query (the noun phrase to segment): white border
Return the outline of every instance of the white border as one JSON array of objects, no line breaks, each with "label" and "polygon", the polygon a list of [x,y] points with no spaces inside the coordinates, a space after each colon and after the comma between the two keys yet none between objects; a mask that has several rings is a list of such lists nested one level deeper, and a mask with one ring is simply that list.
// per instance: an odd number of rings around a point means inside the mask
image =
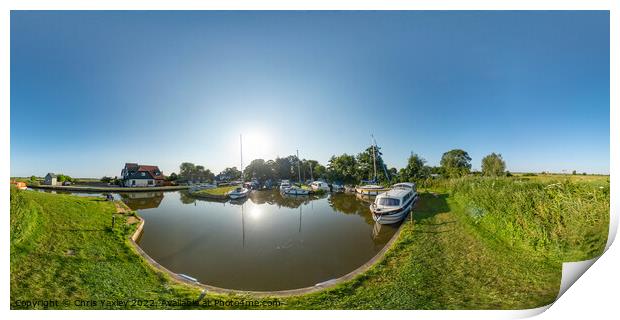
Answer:
[{"label": "white border", "polygon": [[[10,113],[9,109],[10,75],[10,10],[138,10],[190,10],[194,9],[211,10],[428,10],[611,10],[611,77],[610,87],[618,89],[618,45],[620,21],[618,15],[619,1],[599,0],[583,1],[525,0],[517,1],[513,0],[491,1],[472,0],[468,1],[456,0],[447,1],[429,0],[412,1],[394,0],[390,1],[366,0],[349,1],[345,0],[301,0],[297,1],[273,0],[256,1],[252,0],[239,0],[217,1],[208,0],[152,1],[93,0],[89,1],[63,0],[53,2],[44,0],[18,1],[8,0],[0,3],[3,10],[0,16],[0,41],[3,45],[0,55],[0,68],[3,72],[0,84],[0,141],[2,149],[0,185],[0,203],[5,221],[0,228],[4,241],[4,256],[0,265],[5,276],[1,277],[3,312],[9,312],[10,289],[9,285],[10,275],[8,254],[9,250],[9,200],[8,183],[10,172]],[[618,278],[617,273],[620,269],[619,252],[612,246],[594,267],[596,274],[589,272],[584,275],[590,282],[578,281],[543,317],[572,317],[576,315],[588,316],[592,314],[606,315],[615,313],[615,297],[618,292]],[[455,317],[469,319],[489,319],[523,317],[538,314],[547,308],[533,310],[513,311],[320,311],[321,315],[360,319],[374,319],[378,316],[385,317],[408,318],[414,317],[435,318]],[[240,311],[118,311],[113,316],[130,317],[149,317],[155,319],[166,319],[172,316],[181,316],[185,318],[202,319],[206,317],[228,318],[247,317],[262,319],[288,319],[292,317],[316,318],[318,311],[270,311],[262,312]],[[42,316],[53,319],[80,319],[86,316],[96,319],[106,319],[113,314],[105,311],[79,312],[45,311],[11,311],[10,318],[28,318]],[[618,175],[614,164],[620,161],[618,145],[618,96],[612,88],[610,114],[610,148],[611,156],[610,167],[611,179],[617,182]],[[611,197],[611,216],[609,248],[617,230],[618,218],[618,190],[612,182]]]}]

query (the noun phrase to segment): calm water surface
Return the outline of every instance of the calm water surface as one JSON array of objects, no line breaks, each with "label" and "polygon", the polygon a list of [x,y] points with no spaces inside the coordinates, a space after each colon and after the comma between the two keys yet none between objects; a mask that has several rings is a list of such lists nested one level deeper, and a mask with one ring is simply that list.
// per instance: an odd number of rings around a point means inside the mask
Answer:
[{"label": "calm water surface", "polygon": [[173,272],[186,274],[198,279],[202,283],[227,288],[249,290],[279,290],[299,288],[312,285],[345,275],[363,264],[379,252],[395,232],[396,227],[384,226],[376,229],[367,204],[359,200],[353,195],[337,194],[320,197],[293,197],[283,196],[276,191],[253,191],[248,200],[223,203],[193,199],[182,192],[166,192],[153,199],[154,208],[146,208],[146,203],[134,198],[127,202],[130,207],[137,209],[146,222],[139,244],[151,257]]},{"label": "calm water surface", "polygon": [[310,286],[342,276],[361,266],[383,248],[396,231],[397,226],[375,225],[368,207],[368,202],[349,194],[335,194],[321,196],[284,196],[276,191],[253,191],[247,200],[220,202],[195,199],[183,191],[114,194],[145,219],[144,233],[138,243],[148,255],[173,272],[185,274],[198,279],[202,283],[225,288],[260,291],[293,289]]}]

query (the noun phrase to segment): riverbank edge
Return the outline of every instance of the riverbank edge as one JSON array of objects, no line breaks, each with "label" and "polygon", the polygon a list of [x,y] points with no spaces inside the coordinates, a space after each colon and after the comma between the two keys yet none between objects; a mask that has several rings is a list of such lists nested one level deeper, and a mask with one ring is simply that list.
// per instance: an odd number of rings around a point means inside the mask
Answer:
[{"label": "riverbank edge", "polygon": [[65,191],[73,191],[96,192],[135,192],[158,191],[173,191],[184,190],[189,188],[189,186],[173,186],[151,187],[94,187],[84,186],[86,187],[78,186],[62,186],[40,185],[30,185],[29,183],[28,187],[36,189],[54,190]]},{"label": "riverbank edge", "polygon": [[139,254],[155,272],[161,272],[170,277],[171,281],[205,290],[209,293],[220,294],[233,294],[249,296],[260,298],[265,297],[283,297],[302,296],[307,294],[314,293],[333,288],[364,273],[376,264],[380,262],[400,237],[401,232],[407,223],[413,223],[411,219],[412,211],[402,222],[393,236],[378,253],[365,263],[354,270],[338,278],[332,279],[310,286],[302,288],[285,290],[265,291],[255,291],[247,290],[229,289],[191,281],[172,271],[163,266],[145,252],[137,243],[143,232],[145,220],[136,213],[136,217],[141,221],[134,232],[129,238],[129,242],[138,255]]}]

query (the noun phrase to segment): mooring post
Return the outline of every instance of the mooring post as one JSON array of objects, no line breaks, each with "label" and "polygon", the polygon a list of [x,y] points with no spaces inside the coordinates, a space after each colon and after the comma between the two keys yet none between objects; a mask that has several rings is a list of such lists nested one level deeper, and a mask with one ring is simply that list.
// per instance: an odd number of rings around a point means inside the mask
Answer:
[{"label": "mooring post", "polygon": [[113,213],[112,218],[112,227],[111,225],[112,229],[113,229],[115,225],[115,216]]}]

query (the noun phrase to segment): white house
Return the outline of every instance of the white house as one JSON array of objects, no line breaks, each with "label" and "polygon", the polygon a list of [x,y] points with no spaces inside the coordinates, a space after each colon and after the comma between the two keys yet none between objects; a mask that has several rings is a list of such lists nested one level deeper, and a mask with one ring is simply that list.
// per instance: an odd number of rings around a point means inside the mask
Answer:
[{"label": "white house", "polygon": [[124,167],[121,172],[121,177],[123,186],[128,187],[143,187],[162,186],[164,182],[164,176],[157,166],[147,165],[140,165],[136,163],[126,163]]},{"label": "white house", "polygon": [[56,174],[52,173],[48,173],[45,177],[43,184],[46,185],[51,185],[53,186],[58,184],[57,182],[57,178]]}]

